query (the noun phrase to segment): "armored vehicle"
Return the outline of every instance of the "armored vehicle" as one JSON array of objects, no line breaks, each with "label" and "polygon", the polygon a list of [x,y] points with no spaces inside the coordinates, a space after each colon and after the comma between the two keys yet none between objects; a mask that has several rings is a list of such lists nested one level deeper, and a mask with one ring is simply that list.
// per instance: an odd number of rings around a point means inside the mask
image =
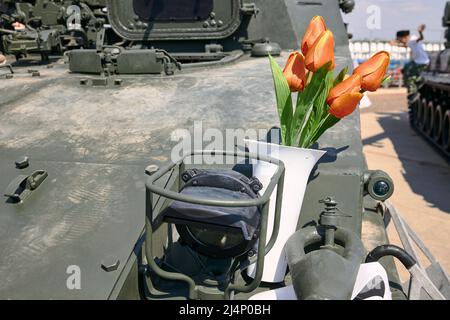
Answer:
[{"label": "armored vehicle", "polygon": [[447,28],[446,33],[446,49],[440,52],[432,54],[430,58],[431,62],[427,71],[422,74],[420,89],[418,94],[410,97],[410,115],[411,125],[428,141],[433,145],[448,159],[450,159],[450,61],[450,2],[447,2],[443,18],[443,26]]},{"label": "armored vehicle", "polygon": [[106,20],[106,0],[56,0],[52,1],[44,0],[24,1],[2,0],[0,9],[1,17],[0,33],[2,37],[2,46],[5,53],[15,55],[17,59],[30,53],[37,53],[42,55],[43,60],[47,60],[49,54],[54,53],[60,54],[64,51],[75,48],[85,47],[86,48],[95,47],[99,30],[103,30]]},{"label": "armored vehicle", "polygon": [[[68,52],[66,64],[62,60],[47,67],[36,67],[39,76],[31,76],[26,67],[17,67],[13,76],[0,77],[0,167],[2,174],[0,186],[5,195],[0,205],[0,299],[248,299],[260,294],[289,290],[291,297],[310,299],[351,299],[358,271],[363,262],[379,261],[389,280],[378,277],[366,279],[355,299],[382,298],[389,294],[396,299],[417,299],[424,292],[435,298],[443,298],[446,281],[432,283],[411,252],[389,245],[385,227],[390,213],[394,221],[402,221],[386,201],[392,194],[395,185],[385,172],[368,170],[362,149],[358,111],[322,136],[316,148],[327,152],[316,166],[308,184],[296,235],[285,245],[290,267],[281,283],[261,283],[264,256],[270,250],[279,233],[279,203],[277,199],[275,221],[268,222],[269,196],[277,185],[278,200],[283,193],[284,164],[269,157],[259,157],[260,161],[272,163],[277,169],[269,185],[262,186],[252,175],[252,160],[258,157],[234,146],[247,135],[246,129],[269,129],[278,125],[271,73],[267,55],[271,54],[282,66],[292,49],[298,49],[300,40],[313,16],[322,15],[335,35],[337,69],[352,67],[346,29],[341,17],[341,7],[348,11],[354,1],[240,0],[109,0],[107,4],[110,24],[120,42],[103,39],[95,49],[78,49]],[[414,275],[415,290],[403,290],[392,255],[400,259]],[[232,161],[190,162],[191,150],[202,150],[193,154],[223,156]],[[238,132],[226,145],[211,147],[213,136],[225,135]],[[255,275],[247,275],[247,268],[256,263]],[[188,152],[179,152],[180,142],[186,143]],[[266,136],[274,142],[277,130]],[[408,242],[410,232],[403,229]],[[272,234],[266,231],[272,222]]]}]

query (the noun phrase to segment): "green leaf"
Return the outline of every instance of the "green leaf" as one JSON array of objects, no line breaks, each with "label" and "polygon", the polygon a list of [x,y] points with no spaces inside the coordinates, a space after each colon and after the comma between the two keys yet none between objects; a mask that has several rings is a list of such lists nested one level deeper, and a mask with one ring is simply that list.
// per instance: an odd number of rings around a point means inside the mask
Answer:
[{"label": "green leaf", "polygon": [[282,128],[282,135],[284,131],[283,141],[283,144],[287,146],[291,146],[291,128],[293,113],[292,99],[289,97],[290,98],[286,100],[286,103],[283,109],[280,121]]},{"label": "green leaf", "polygon": [[392,78],[392,76],[390,75],[386,77],[385,77],[381,84],[382,87],[387,86],[390,82]]},{"label": "green leaf", "polygon": [[328,72],[331,62],[330,62],[321,68],[313,75],[311,80],[307,87],[304,90],[302,99],[308,101],[313,98],[316,94],[317,89],[321,86],[322,83]]},{"label": "green leaf", "polygon": [[[322,91],[324,86],[324,85],[323,81],[320,85],[320,86],[316,92],[316,94],[313,98],[309,100],[309,104],[306,108],[306,112],[302,118],[297,120],[299,121],[298,122],[294,128],[298,127],[299,128],[295,129],[295,133],[294,138],[293,137],[292,141],[294,144],[294,146],[301,146],[304,139],[307,134],[309,128],[311,116],[312,115],[314,111],[315,101]],[[305,102],[308,103],[308,101]]]},{"label": "green leaf", "polygon": [[302,143],[302,137],[306,135],[307,124],[308,124],[310,118],[314,108],[313,109],[314,105],[312,102],[308,108],[306,113],[302,119],[299,125],[299,130],[297,130],[296,134],[293,139],[293,146],[300,147],[301,147]]},{"label": "green leaf", "polygon": [[333,87],[334,87],[343,81],[348,72],[349,68],[348,67],[344,67],[346,68],[343,68],[336,78],[334,82]]},{"label": "green leaf", "polygon": [[330,91],[333,86],[334,79],[333,78],[333,71],[329,71],[326,75],[324,80],[324,89],[318,97],[316,101],[315,102],[315,109],[317,110],[317,114],[314,120],[316,120],[314,122],[315,126],[317,126],[323,118],[325,116],[328,114],[328,107],[326,101],[328,97]]},{"label": "green leaf", "polygon": [[331,62],[318,70],[312,77],[310,82],[306,87],[304,91],[300,93],[297,100],[297,104],[294,115],[292,119],[291,132],[291,141],[295,147],[301,145],[306,136],[308,136],[314,128],[314,124],[319,122],[323,112],[324,107],[322,102],[317,103],[316,100],[319,96],[323,96],[320,101],[326,101],[329,89],[324,88],[326,87],[330,87],[333,80],[332,73],[328,71]]},{"label": "green leaf", "polygon": [[317,127],[313,134],[310,137],[304,144],[302,147],[307,148],[309,147],[318,141],[321,136],[329,129],[338,123],[341,120],[330,114],[327,114],[327,115],[321,122]]},{"label": "green leaf", "polygon": [[319,69],[313,76],[310,82],[303,92],[299,96],[297,102],[297,107],[292,120],[293,122],[291,126],[292,134],[291,140],[294,146],[302,146],[307,138],[312,134],[324,115],[327,114],[328,109],[326,103],[326,99],[333,84],[333,72],[329,71],[330,63]]},{"label": "green leaf", "polygon": [[269,59],[271,67],[273,78],[275,90],[278,114],[279,116],[282,134],[283,144],[285,144],[291,139],[287,137],[290,136],[291,126],[293,114],[292,99],[291,92],[287,81],[283,74],[282,70],[276,61],[269,55]]}]

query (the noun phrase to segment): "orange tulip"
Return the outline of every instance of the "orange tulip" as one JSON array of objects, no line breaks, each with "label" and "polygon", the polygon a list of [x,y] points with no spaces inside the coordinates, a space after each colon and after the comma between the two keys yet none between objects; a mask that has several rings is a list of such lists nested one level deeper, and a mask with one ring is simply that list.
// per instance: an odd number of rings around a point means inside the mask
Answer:
[{"label": "orange tulip", "polygon": [[327,103],[331,106],[335,100],[341,96],[349,93],[360,92],[361,90],[361,83],[362,79],[361,78],[358,74],[354,74],[343,81],[334,87],[330,92],[327,99]]},{"label": "orange tulip", "polygon": [[323,17],[319,16],[315,16],[311,21],[306,31],[302,41],[301,48],[304,55],[306,55],[308,51],[313,45],[323,32],[327,30],[327,28],[324,20]]},{"label": "orange tulip", "polygon": [[362,78],[362,88],[367,91],[376,91],[381,85],[383,81],[390,64],[390,57],[389,53],[385,51],[381,51],[355,69],[354,73],[360,75]]},{"label": "orange tulip", "polygon": [[329,109],[329,113],[339,119],[341,119],[353,113],[357,107],[359,103],[363,97],[363,94],[359,92],[350,92],[352,93],[347,93],[335,99]]},{"label": "orange tulip", "polygon": [[310,49],[308,50],[305,61],[307,69],[313,72],[315,72],[326,64],[331,61],[332,63],[329,70],[333,70],[335,66],[334,47],[334,40],[333,33],[328,30],[323,32]]},{"label": "orange tulip", "polygon": [[283,71],[283,73],[289,85],[291,92],[295,92],[302,91],[306,84],[306,73],[304,57],[300,52],[292,52],[289,57],[286,65]]}]

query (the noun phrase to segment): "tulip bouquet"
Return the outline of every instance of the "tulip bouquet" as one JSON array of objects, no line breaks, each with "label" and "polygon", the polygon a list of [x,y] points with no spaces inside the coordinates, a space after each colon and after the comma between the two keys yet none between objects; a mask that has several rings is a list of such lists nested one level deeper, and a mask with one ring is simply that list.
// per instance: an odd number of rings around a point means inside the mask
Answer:
[{"label": "tulip bouquet", "polygon": [[[389,53],[383,51],[378,53],[357,68],[351,76],[347,74],[349,68],[345,68],[334,78],[335,61],[333,33],[327,29],[324,19],[320,16],[316,16],[311,21],[301,44],[301,51],[291,53],[283,71],[273,58],[269,56],[273,77],[278,111],[281,127],[283,145],[304,148],[308,148],[318,140],[326,130],[337,124],[341,119],[353,113],[358,106],[365,91],[376,91],[387,78],[385,78],[390,61]],[[292,93],[297,93],[295,109],[292,98]]]}]

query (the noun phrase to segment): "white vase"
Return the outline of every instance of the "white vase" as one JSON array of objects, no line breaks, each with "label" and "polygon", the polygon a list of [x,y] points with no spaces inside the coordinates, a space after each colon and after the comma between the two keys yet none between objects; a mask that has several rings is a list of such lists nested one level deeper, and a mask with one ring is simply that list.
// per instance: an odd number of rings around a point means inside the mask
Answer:
[{"label": "white vase", "polygon": [[[275,283],[283,282],[287,268],[287,259],[285,255],[284,248],[285,244],[291,235],[295,233],[309,177],[318,160],[327,152],[313,149],[304,149],[273,144],[251,140],[244,140],[250,153],[273,157],[282,161],[285,166],[285,176],[283,192],[279,233],[276,241],[273,247],[265,257],[262,282]],[[272,177],[276,170],[277,166],[263,161],[257,161],[253,166],[253,175],[258,178],[264,187],[259,194],[263,194]],[[271,195],[267,233],[267,242],[269,241],[273,228],[277,188]],[[250,277],[254,277],[255,271],[255,263],[247,268],[247,273]]]}]

